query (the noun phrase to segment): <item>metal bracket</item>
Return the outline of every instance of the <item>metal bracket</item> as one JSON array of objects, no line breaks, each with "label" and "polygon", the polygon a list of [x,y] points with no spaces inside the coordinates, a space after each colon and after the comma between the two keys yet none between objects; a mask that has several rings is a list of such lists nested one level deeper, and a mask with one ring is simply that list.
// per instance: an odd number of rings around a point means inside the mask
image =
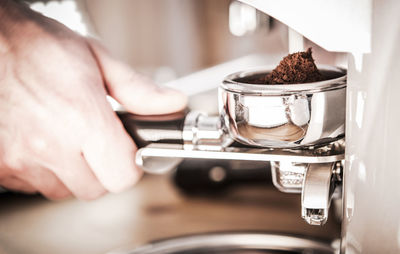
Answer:
[{"label": "metal bracket", "polygon": [[302,216],[310,225],[322,225],[327,221],[329,208],[332,194],[337,182],[341,180],[340,176],[342,169],[341,161],[344,160],[344,147],[342,142],[336,142],[320,148],[296,149],[272,149],[241,147],[228,147],[224,148],[207,150],[191,149],[184,149],[184,145],[174,144],[151,144],[143,148],[139,149],[136,155],[136,163],[146,172],[154,174],[161,174],[173,169],[184,159],[208,159],[227,160],[260,161],[272,164],[272,173],[274,185],[280,190],[284,192],[291,192],[302,193]]},{"label": "metal bracket", "polygon": [[[191,158],[196,159],[209,159],[232,160],[255,161],[263,161],[268,162],[275,161],[282,162],[305,163],[327,163],[341,161],[344,157],[343,150],[339,147],[332,146],[333,148],[329,150],[313,149],[307,149],[303,150],[297,149],[267,149],[259,148],[229,147],[218,150],[185,150],[182,145],[176,144],[151,144],[143,148],[139,149],[136,155],[136,163],[143,168],[143,170],[149,173],[161,173],[173,169],[174,163],[171,162],[167,163],[168,160],[174,161]],[[171,168],[169,168],[164,165],[161,171],[158,164],[154,162],[161,160],[171,166]]]}]

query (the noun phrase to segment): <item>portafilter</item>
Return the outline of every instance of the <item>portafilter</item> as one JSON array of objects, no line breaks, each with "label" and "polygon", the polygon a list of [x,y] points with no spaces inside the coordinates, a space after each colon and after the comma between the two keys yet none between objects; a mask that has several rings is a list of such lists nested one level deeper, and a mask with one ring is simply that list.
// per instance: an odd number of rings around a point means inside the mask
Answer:
[{"label": "portafilter", "polygon": [[274,185],[281,191],[302,193],[302,216],[310,224],[320,225],[326,223],[331,198],[336,186],[340,185],[343,165],[344,152],[346,86],[346,71],[341,68],[329,66],[318,66],[321,73],[326,79],[322,81],[300,84],[278,84],[274,85],[264,84],[265,76],[273,70],[269,68],[237,72],[226,77],[218,88],[219,116],[209,116],[199,111],[187,111],[161,116],[137,116],[124,112],[117,112],[128,132],[140,147],[136,154],[136,162],[148,173],[163,173],[174,168],[184,159],[201,159],[257,161],[271,163],[271,167]]}]

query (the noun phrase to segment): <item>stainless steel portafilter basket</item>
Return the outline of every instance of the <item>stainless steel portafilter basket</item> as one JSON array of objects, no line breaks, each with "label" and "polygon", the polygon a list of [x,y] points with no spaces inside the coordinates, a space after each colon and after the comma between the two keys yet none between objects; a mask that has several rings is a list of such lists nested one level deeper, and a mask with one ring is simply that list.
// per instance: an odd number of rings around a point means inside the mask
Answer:
[{"label": "stainless steel portafilter basket", "polygon": [[292,148],[326,144],[344,136],[345,126],[346,70],[337,67],[325,66],[319,66],[320,72],[327,80],[319,82],[284,85],[277,84],[273,85],[260,84],[264,76],[271,72],[269,68],[234,73],[225,78],[219,89],[219,102],[220,114],[223,124],[233,139],[243,144],[255,146],[274,148]]}]

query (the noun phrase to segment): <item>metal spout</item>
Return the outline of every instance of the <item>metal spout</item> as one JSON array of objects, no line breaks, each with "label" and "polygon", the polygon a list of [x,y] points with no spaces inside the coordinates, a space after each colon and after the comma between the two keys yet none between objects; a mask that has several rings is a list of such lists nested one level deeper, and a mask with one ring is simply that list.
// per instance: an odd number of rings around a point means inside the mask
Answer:
[{"label": "metal spout", "polygon": [[335,186],[336,174],[341,171],[335,169],[341,164],[335,163],[316,163],[314,164],[309,164],[309,166],[306,170],[302,191],[302,218],[311,225],[323,225],[327,222],[330,203]]}]

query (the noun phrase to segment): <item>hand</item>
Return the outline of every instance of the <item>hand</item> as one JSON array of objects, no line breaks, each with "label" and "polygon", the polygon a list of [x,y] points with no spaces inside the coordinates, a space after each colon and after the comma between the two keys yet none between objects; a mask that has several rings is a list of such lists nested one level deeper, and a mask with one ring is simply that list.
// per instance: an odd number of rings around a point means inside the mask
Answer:
[{"label": "hand", "polygon": [[136,147],[107,101],[106,94],[111,95],[129,111],[138,114],[158,114],[169,113],[183,109],[186,104],[186,97],[177,91],[160,89],[149,80],[134,72],[126,65],[113,58],[97,42],[80,37],[59,23],[34,12],[27,7],[9,0],[2,0],[0,6],[0,185],[10,189],[28,192],[39,192],[51,199],[64,198],[72,194],[81,199],[94,199],[107,192],[119,192],[132,186],[139,178],[141,174],[134,162]]}]

